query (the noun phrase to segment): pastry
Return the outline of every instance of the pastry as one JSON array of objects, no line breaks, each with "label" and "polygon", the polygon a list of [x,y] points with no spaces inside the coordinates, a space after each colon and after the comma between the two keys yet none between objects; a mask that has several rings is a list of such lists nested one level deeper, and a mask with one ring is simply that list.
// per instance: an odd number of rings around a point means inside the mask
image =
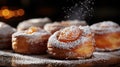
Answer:
[{"label": "pastry", "polygon": [[42,29],[38,27],[31,27],[27,30],[23,31],[19,31],[13,34],[12,37],[12,47],[15,52],[25,54],[42,54],[46,53],[47,45],[48,38],[49,38],[51,34]]},{"label": "pastry", "polygon": [[60,24],[62,23],[56,22],[53,23],[47,23],[44,27],[44,29],[48,32],[52,34],[57,31],[66,27]]},{"label": "pastry", "polygon": [[60,23],[64,26],[72,26],[73,25],[78,26],[82,25],[80,26],[86,26],[87,25],[86,21],[73,20],[66,20],[68,21],[63,21]]},{"label": "pastry", "polygon": [[101,22],[91,25],[91,29],[93,30],[95,34],[96,48],[97,51],[111,51],[115,50],[120,49],[120,26],[114,22],[110,21],[103,21],[105,22]]},{"label": "pastry", "polygon": [[23,31],[27,29],[32,26],[34,26],[38,27],[43,28],[46,23],[50,23],[52,21],[48,18],[35,18],[33,19],[26,20],[24,21],[19,23],[17,27],[18,32],[19,31]]},{"label": "pastry", "polygon": [[11,48],[12,43],[11,45],[11,40],[12,36],[11,38],[12,34],[16,31],[16,29],[7,24],[3,22],[0,22],[0,49],[11,49],[12,47]]},{"label": "pastry", "polygon": [[90,58],[92,55],[93,54],[95,45],[94,44],[94,33],[90,30],[89,26],[83,26],[85,27],[79,26],[81,27],[73,26],[69,26],[71,27],[67,27],[61,30],[56,32],[51,36],[50,37],[48,41],[48,42],[47,46],[49,55],[54,58],[59,59],[81,59]]}]

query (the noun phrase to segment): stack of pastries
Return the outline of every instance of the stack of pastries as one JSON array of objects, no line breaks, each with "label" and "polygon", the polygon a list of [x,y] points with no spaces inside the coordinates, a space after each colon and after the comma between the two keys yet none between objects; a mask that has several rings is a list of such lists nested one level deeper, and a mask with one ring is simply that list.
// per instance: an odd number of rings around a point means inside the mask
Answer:
[{"label": "stack of pastries", "polygon": [[[40,19],[32,19],[28,21],[24,21],[24,22],[18,24],[17,28],[17,32],[15,29],[8,25],[2,22],[0,22],[0,49],[11,48],[10,46],[12,46],[13,51],[18,53],[27,54],[43,54],[47,52],[48,53],[50,57],[58,59],[83,59],[92,57],[95,50],[98,51],[112,51],[120,49],[120,26],[114,22],[110,21],[107,21],[96,23],[90,26],[89,27],[85,21],[71,20],[58,22],[48,23],[52,21],[48,18],[42,18]],[[12,40],[12,44],[11,42]],[[26,26],[27,25],[29,26]]]}]

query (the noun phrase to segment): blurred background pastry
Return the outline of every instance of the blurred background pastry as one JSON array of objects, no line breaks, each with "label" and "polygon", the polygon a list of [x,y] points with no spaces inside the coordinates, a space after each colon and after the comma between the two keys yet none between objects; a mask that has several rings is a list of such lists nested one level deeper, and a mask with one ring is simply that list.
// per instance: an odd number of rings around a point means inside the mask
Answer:
[{"label": "blurred background pastry", "polygon": [[34,18],[32,19],[26,20],[22,22],[19,23],[17,27],[18,32],[19,31],[23,31],[28,29],[29,27],[34,26],[38,27],[43,28],[46,23],[48,23],[53,22],[48,18]]},{"label": "blurred background pastry", "polygon": [[86,26],[87,25],[86,21],[74,20],[67,20],[65,21],[61,21],[61,24],[64,26],[72,26],[73,25],[78,26],[82,25],[80,26]]},{"label": "blurred background pastry", "polygon": [[95,41],[97,50],[102,51],[112,51],[118,49],[120,49],[120,27],[117,23],[110,21],[104,21],[102,22],[101,22],[91,25],[91,29],[94,31],[95,35]]},{"label": "blurred background pastry", "polygon": [[55,32],[66,27],[73,26],[79,26],[77,27],[82,26],[86,26],[87,25],[86,21],[74,20],[65,20],[67,21],[62,21],[50,23],[47,23],[44,27],[45,30],[53,34]]},{"label": "blurred background pastry", "polygon": [[59,22],[55,22],[53,23],[47,23],[44,27],[44,29],[48,32],[52,34],[57,31],[66,27],[64,26]]},{"label": "blurred background pastry", "polygon": [[5,22],[0,22],[0,49],[11,49],[12,47],[11,48],[12,43],[11,45],[11,40],[12,36],[11,38],[12,34],[16,31],[16,29],[7,24],[3,23]]}]

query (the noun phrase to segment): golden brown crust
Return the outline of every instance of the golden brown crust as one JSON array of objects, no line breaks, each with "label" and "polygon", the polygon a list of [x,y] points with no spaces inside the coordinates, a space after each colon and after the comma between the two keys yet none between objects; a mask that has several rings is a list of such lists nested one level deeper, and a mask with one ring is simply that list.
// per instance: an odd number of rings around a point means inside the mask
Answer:
[{"label": "golden brown crust", "polygon": [[50,35],[50,34],[45,31],[41,29],[39,30],[41,31],[34,31],[29,33],[27,32],[17,32],[12,35],[12,47],[15,52],[26,54],[42,54],[46,53],[47,47],[47,42]]},{"label": "golden brown crust", "polygon": [[26,54],[42,54],[46,53],[47,47],[46,43],[47,45],[46,41],[47,43],[47,40],[45,40],[36,44],[30,45],[32,44],[28,43],[25,37],[17,37],[16,40],[13,40],[13,45],[12,43],[13,47],[12,45],[14,51],[19,53]]},{"label": "golden brown crust", "polygon": [[20,36],[16,37],[16,39],[14,40],[12,40],[12,47],[15,52],[22,53],[26,53],[30,51],[28,49],[29,47],[28,43],[26,43],[26,38],[22,37],[18,37]]},{"label": "golden brown crust", "polygon": [[120,49],[120,32],[113,32],[113,33],[99,34],[97,34],[95,35],[96,47],[98,51],[110,51]]},{"label": "golden brown crust", "polygon": [[93,30],[95,34],[96,48],[97,51],[111,51],[115,50],[120,49],[120,26],[117,24],[111,21],[103,21],[105,22],[101,22],[91,25],[91,29]]},{"label": "golden brown crust", "polygon": [[[74,48],[69,50],[65,49],[60,49],[53,47],[52,46],[48,44],[48,51],[52,58],[61,59],[81,59],[90,58],[91,57],[93,52],[94,52],[94,47],[92,43],[91,42],[87,42],[83,45],[80,45]],[[80,48],[81,48],[81,49],[80,50]]]},{"label": "golden brown crust", "polygon": [[[85,28],[84,31],[83,29],[79,29],[79,28],[75,26],[70,26],[72,27],[68,27],[64,29],[59,32],[59,31],[54,33],[49,39],[47,47],[48,47],[48,52],[51,56],[51,57],[59,59],[82,59],[91,57],[94,51],[94,44],[93,33],[90,32],[90,30],[88,29],[86,30],[89,30],[89,31],[88,33],[87,31],[85,35]],[[78,32],[82,32],[77,30],[81,30],[83,31],[82,34],[81,33],[79,34],[75,34],[74,36],[73,32],[74,30],[74,33]],[[61,38],[62,38],[62,40],[58,40]],[[61,35],[60,32],[63,32]],[[85,38],[88,37],[88,39]],[[68,38],[70,39],[68,40],[67,38]],[[78,36],[80,37],[75,37]],[[77,40],[75,39],[78,38]],[[70,36],[68,37],[66,36]],[[74,39],[76,40],[73,40]]]}]

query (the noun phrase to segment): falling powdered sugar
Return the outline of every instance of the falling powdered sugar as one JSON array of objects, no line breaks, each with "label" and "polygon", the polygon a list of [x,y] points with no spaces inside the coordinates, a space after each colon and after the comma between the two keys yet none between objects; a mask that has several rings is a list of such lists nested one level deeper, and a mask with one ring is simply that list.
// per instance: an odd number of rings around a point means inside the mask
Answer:
[{"label": "falling powdered sugar", "polygon": [[[84,1],[79,0],[75,0],[72,2],[73,6],[69,7],[64,7],[62,8],[66,11],[64,11],[66,14],[65,18],[68,19],[73,19],[71,20],[75,19],[84,20],[87,18],[88,19],[92,17],[92,12],[93,14],[94,10],[92,6],[94,5],[94,0],[82,0]],[[71,2],[71,0],[67,1],[70,2]]]}]

